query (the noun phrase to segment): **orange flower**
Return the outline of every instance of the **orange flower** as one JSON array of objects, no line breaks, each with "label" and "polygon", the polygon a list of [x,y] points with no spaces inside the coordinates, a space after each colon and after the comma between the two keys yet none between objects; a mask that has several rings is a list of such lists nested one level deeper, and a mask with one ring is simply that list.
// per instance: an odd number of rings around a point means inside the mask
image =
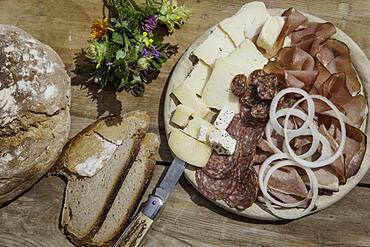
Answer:
[{"label": "orange flower", "polygon": [[108,25],[108,21],[106,17],[104,20],[97,19],[96,22],[93,23],[91,27],[90,36],[91,34],[92,39],[96,40],[100,40],[101,39],[107,34],[109,28],[110,31],[111,29]]}]

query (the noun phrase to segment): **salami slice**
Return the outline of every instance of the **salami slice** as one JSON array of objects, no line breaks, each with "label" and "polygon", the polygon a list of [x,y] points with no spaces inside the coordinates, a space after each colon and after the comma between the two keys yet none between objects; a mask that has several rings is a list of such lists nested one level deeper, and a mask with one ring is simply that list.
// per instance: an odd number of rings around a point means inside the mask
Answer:
[{"label": "salami slice", "polygon": [[237,182],[232,177],[225,179],[221,179],[217,180],[210,177],[201,170],[197,170],[195,175],[196,181],[197,184],[200,190],[203,194],[205,196],[209,199],[214,200],[218,199],[222,199],[226,197],[233,192],[237,184]]},{"label": "salami slice", "polygon": [[203,169],[204,173],[205,173],[210,177],[216,179],[224,179],[231,176],[231,173],[235,165],[234,158],[234,156],[224,156],[220,155],[215,152],[213,152],[207,164]]},{"label": "salami slice", "polygon": [[235,188],[224,200],[230,207],[235,208],[241,209],[245,209],[249,207],[256,201],[258,192],[258,177],[256,172],[252,167],[248,167],[248,172],[244,175],[246,175],[242,181],[238,182],[237,186]]}]

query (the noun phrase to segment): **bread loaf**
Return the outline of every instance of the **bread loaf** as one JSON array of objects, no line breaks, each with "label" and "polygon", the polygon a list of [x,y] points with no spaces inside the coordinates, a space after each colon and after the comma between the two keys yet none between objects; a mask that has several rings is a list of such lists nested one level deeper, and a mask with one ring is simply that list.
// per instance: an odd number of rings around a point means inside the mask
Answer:
[{"label": "bread loaf", "polygon": [[61,226],[71,241],[77,245],[106,245],[112,242],[122,229],[133,212],[152,175],[159,146],[159,138],[154,134],[148,134],[143,138],[149,127],[149,116],[145,113],[137,111],[126,114],[122,117],[110,117],[101,119],[89,126],[67,144],[57,162],[58,172],[68,178],[62,215]]},{"label": "bread loaf", "polygon": [[65,71],[63,62],[54,50],[43,44],[21,29],[12,26],[0,25],[0,61],[1,65],[0,76],[0,205],[12,199],[30,187],[48,171],[54,163],[67,140],[70,126],[70,116],[69,112],[70,98],[70,79]]}]

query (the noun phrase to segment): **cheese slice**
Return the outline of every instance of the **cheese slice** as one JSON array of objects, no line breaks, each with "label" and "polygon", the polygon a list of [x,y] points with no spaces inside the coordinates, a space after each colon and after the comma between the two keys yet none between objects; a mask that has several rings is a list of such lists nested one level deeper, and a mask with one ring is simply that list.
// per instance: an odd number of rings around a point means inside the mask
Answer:
[{"label": "cheese slice", "polygon": [[173,128],[168,140],[169,146],[174,154],[174,155],[183,160],[189,164],[199,167],[204,167],[207,163],[212,152],[212,148],[209,146],[189,136],[179,129]]},{"label": "cheese slice", "polygon": [[263,27],[257,40],[257,45],[262,48],[266,50],[270,50],[274,45],[279,36],[280,33],[284,25],[285,21],[283,17],[279,16],[271,16],[265,23]]},{"label": "cheese slice", "polygon": [[227,63],[244,68],[243,73],[247,75],[247,76],[253,71],[257,69],[261,69],[268,63],[268,59],[264,57],[262,53],[257,49],[253,42],[247,39],[236,49],[234,51],[232,54],[224,59]]},{"label": "cheese slice", "polygon": [[183,131],[188,135],[194,138],[199,140],[199,136],[200,130],[202,127],[203,126],[207,128],[208,130],[206,134],[206,136],[207,138],[210,132],[211,131],[215,129],[215,126],[212,124],[203,119],[198,117],[194,117],[194,118],[190,120],[188,124],[184,129]]},{"label": "cheese slice", "polygon": [[207,142],[208,135],[207,135],[209,128],[205,125],[201,125],[199,131],[197,140],[198,139],[200,141],[205,143],[206,142]]},{"label": "cheese slice", "polygon": [[219,25],[230,37],[233,41],[236,46],[238,46],[247,38],[251,39],[258,34],[261,29],[263,25],[270,15],[267,11],[266,6],[261,2],[251,2],[244,5],[234,16],[224,19]]},{"label": "cheese slice", "polygon": [[185,127],[188,123],[190,119],[190,115],[191,117],[193,115],[195,111],[191,108],[187,106],[181,104],[177,106],[175,111],[172,117],[171,121],[177,125],[181,127]]},{"label": "cheese slice", "polygon": [[184,84],[188,85],[193,92],[201,97],[203,89],[206,83],[209,78],[211,72],[211,68],[207,64],[200,60],[194,67],[192,71],[189,76],[185,79]]},{"label": "cheese slice", "polygon": [[184,105],[189,107],[194,110],[194,115],[197,116],[201,117],[205,117],[210,111],[202,101],[193,91],[189,86],[183,83],[178,86],[178,87],[174,89],[173,93],[180,102]]},{"label": "cheese slice", "polygon": [[214,123],[215,127],[218,129],[222,130],[226,130],[228,126],[234,117],[235,116],[235,112],[227,106],[224,106],[219,113]]},{"label": "cheese slice", "polygon": [[291,47],[291,37],[290,36],[286,36],[284,40],[282,48]]},{"label": "cheese slice", "polygon": [[241,74],[245,72],[245,68],[241,67],[228,63],[223,59],[218,59],[215,64],[215,68],[214,68],[210,77],[203,91],[202,99],[205,104],[209,107],[214,108],[219,110],[226,105],[231,108],[234,112],[239,113],[239,99],[232,93],[230,88],[232,80],[237,74]]},{"label": "cheese slice", "polygon": [[213,148],[218,154],[223,155],[231,155],[235,152],[236,144],[236,140],[232,138],[226,130],[217,130],[219,129],[211,131],[211,132],[209,136],[209,140]]},{"label": "cheese slice", "polygon": [[197,57],[208,65],[213,66],[217,58],[222,58],[228,56],[235,48],[234,44],[230,37],[217,26],[207,38],[193,53]]}]

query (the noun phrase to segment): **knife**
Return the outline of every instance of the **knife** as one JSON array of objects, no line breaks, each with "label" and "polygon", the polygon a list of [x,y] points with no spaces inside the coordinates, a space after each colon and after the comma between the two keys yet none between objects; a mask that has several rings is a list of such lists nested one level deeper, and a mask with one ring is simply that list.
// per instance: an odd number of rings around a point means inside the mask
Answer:
[{"label": "knife", "polygon": [[165,176],[158,187],[156,187],[154,194],[150,195],[147,202],[143,206],[141,210],[137,212],[137,213],[121,235],[117,240],[113,246],[114,247],[137,247],[140,243],[148,231],[153,222],[157,217],[161,209],[183,173],[185,169],[186,163],[183,161],[175,157]]}]

